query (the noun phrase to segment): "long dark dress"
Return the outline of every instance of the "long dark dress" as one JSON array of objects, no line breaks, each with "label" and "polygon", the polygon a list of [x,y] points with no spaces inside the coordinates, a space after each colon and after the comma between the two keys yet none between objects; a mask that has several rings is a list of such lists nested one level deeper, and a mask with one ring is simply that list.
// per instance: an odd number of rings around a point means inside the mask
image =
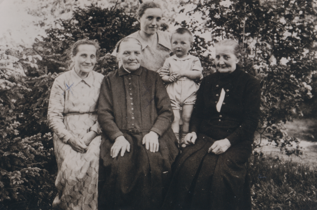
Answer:
[{"label": "long dark dress", "polygon": [[[175,159],[178,153],[177,142],[176,138],[170,127],[173,120],[173,113],[171,107],[169,98],[160,77],[156,72],[148,70],[142,67],[135,71],[129,74],[121,67],[119,70],[105,77],[101,87],[98,110],[98,115],[99,123],[103,131],[103,137],[100,151],[99,194],[99,210],[107,209],[157,209],[162,205],[163,196],[171,177],[171,166]],[[123,157],[119,156],[113,159],[110,155],[110,150],[116,138],[122,135],[129,141],[131,148],[130,152],[126,152]],[[145,134],[149,133],[151,130],[159,134],[159,152],[153,153],[147,150],[142,144],[142,140]]]},{"label": "long dark dress", "polygon": [[[176,159],[173,178],[163,205],[163,209],[193,209],[197,210],[202,209],[218,210],[227,209],[237,209],[244,210],[251,209],[250,190],[248,183],[247,168],[247,162],[251,152],[251,145],[253,141],[253,136],[258,123],[260,100],[260,85],[258,81],[250,75],[238,68],[234,72],[227,74],[215,73],[203,79],[202,83],[197,95],[197,99],[192,116],[190,129],[199,135],[194,145],[186,147],[181,155]],[[208,153],[208,148],[213,144],[215,140],[228,138],[232,146],[224,153],[220,155],[216,155],[212,153]],[[226,91],[225,97],[220,113],[216,108],[222,88]]]}]

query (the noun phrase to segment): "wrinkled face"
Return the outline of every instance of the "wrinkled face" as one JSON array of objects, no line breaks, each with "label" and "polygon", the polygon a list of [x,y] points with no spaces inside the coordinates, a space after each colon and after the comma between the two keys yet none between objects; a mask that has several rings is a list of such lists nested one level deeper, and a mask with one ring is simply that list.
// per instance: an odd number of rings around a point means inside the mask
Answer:
[{"label": "wrinkled face", "polygon": [[237,57],[235,56],[234,51],[234,46],[217,45],[215,49],[216,51],[216,57],[215,62],[217,71],[221,73],[229,73],[235,71],[236,67],[236,65],[239,61]]},{"label": "wrinkled face", "polygon": [[138,69],[140,66],[142,58],[142,53],[141,46],[137,41],[133,40],[129,40],[128,42],[122,42],[120,45],[118,57],[119,61],[121,61],[124,68],[130,71],[134,71]]},{"label": "wrinkled face", "polygon": [[139,18],[140,26],[140,30],[146,34],[151,35],[156,33],[159,27],[160,22],[162,17],[162,10],[159,8],[150,8],[146,9],[143,15]]},{"label": "wrinkled face", "polygon": [[172,36],[172,50],[175,55],[180,58],[185,57],[190,49],[191,45],[191,36],[187,33],[182,34],[174,33]]},{"label": "wrinkled face", "polygon": [[88,73],[92,71],[96,63],[96,50],[95,46],[87,44],[83,44],[78,46],[78,50],[77,54],[72,57],[73,63],[74,61],[75,69],[76,71],[82,73]]}]

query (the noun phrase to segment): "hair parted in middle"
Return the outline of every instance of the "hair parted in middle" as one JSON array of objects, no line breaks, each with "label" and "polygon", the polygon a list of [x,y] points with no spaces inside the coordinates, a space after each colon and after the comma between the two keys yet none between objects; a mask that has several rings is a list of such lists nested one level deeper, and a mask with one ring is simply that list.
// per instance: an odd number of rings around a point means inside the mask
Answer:
[{"label": "hair parted in middle", "polygon": [[96,40],[89,40],[88,38],[84,38],[86,39],[77,40],[71,47],[70,57],[73,57],[77,55],[78,51],[78,47],[81,45],[91,45],[95,46],[96,50],[96,55],[98,59],[99,55],[99,51],[100,47],[98,41]]},{"label": "hair parted in middle", "polygon": [[152,1],[147,1],[143,3],[139,6],[137,13],[137,17],[138,19],[142,17],[145,12],[146,9],[157,8],[162,9],[161,5],[159,3]]},{"label": "hair parted in middle", "polygon": [[140,46],[142,50],[142,45],[140,41],[137,39],[133,37],[126,37],[122,39],[117,43],[117,44],[115,48],[116,49],[116,53],[119,53],[120,51],[120,49],[121,43],[125,43],[131,41],[136,41],[139,46],[140,44]]},{"label": "hair parted in middle", "polygon": [[234,54],[239,60],[242,54],[242,49],[243,49],[237,41],[230,39],[225,39],[223,40],[222,40],[214,44],[215,47],[223,45],[224,46],[232,46],[234,50]]}]

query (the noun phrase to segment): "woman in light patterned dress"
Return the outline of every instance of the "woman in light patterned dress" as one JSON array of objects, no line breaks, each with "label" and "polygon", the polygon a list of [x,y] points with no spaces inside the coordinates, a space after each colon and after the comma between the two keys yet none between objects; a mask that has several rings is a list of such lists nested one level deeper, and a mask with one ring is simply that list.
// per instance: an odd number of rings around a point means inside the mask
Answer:
[{"label": "woman in light patterned dress", "polygon": [[55,183],[58,192],[56,197],[53,202],[53,209],[97,210],[99,157],[100,149],[100,135],[101,131],[97,120],[96,107],[103,75],[93,71],[97,58],[97,53],[99,46],[96,42],[89,40],[79,40],[73,46],[71,51],[74,67],[69,71],[62,74],[55,79],[52,87],[49,101],[48,116],[49,125],[54,133],[54,147],[58,168],[58,173]]}]

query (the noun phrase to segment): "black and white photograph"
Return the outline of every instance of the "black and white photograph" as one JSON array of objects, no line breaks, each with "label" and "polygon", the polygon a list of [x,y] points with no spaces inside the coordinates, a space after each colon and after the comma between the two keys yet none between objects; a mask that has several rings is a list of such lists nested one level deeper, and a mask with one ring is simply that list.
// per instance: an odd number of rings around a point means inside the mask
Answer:
[{"label": "black and white photograph", "polygon": [[70,0],[0,0],[0,210],[317,210],[317,76],[317,0]]}]

